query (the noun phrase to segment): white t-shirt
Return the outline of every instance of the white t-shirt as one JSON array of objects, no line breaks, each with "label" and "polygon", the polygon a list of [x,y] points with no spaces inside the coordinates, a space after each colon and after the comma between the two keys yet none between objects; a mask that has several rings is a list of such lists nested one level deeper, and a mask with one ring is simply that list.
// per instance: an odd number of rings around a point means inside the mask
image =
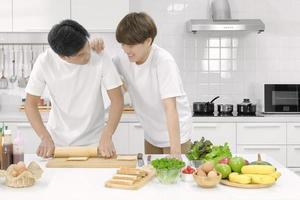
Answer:
[{"label": "white t-shirt", "polygon": [[78,65],[69,63],[60,58],[53,50],[49,49],[40,55],[35,63],[27,86],[25,92],[37,96],[41,96],[46,85],[48,88],[51,100],[52,106],[49,116],[48,122],[46,126],[56,146],[75,146],[95,144],[99,142],[100,135],[105,123],[105,116],[101,86],[108,90],[115,88],[123,84],[111,59],[106,53],[97,54],[92,51],[89,63],[82,65]]},{"label": "white t-shirt", "polygon": [[163,99],[172,97],[176,97],[176,104],[179,117],[180,132],[181,144],[189,140],[192,129],[192,117],[189,102],[183,87],[178,67],[173,57],[165,50],[153,44],[149,55],[147,59],[143,64],[139,65],[129,61],[128,57],[125,53],[121,53],[113,59],[118,71],[123,78],[128,87],[128,91],[138,118],[145,132],[145,139],[150,143],[158,147],[166,147],[170,146],[165,110],[163,104]]}]

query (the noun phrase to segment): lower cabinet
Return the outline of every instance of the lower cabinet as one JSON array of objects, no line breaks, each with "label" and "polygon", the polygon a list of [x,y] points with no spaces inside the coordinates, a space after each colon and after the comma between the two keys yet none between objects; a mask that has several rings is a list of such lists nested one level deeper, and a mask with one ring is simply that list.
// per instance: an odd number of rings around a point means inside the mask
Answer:
[{"label": "lower cabinet", "polygon": [[300,176],[300,168],[288,168],[291,170],[297,175]]},{"label": "lower cabinet", "polygon": [[300,167],[300,145],[288,145],[287,148],[287,167]]},{"label": "lower cabinet", "polygon": [[193,123],[193,129],[192,133],[191,138],[192,141],[199,140],[202,138],[200,137],[205,137],[205,139],[209,139],[212,143],[218,145],[222,145],[226,142],[228,143],[231,149],[232,153],[236,153],[236,124],[234,123]]},{"label": "lower cabinet", "polygon": [[29,154],[35,154],[37,149],[40,144],[40,139],[36,134],[29,123],[23,122],[25,123],[6,123],[6,124],[8,127],[8,129],[12,130],[13,136],[14,138],[18,132],[21,134],[24,139],[24,153]]},{"label": "lower cabinet", "polygon": [[286,145],[237,145],[237,153],[240,154],[256,154],[260,153],[261,154],[265,154],[276,160],[278,162],[285,166],[286,166]]},{"label": "lower cabinet", "polygon": [[129,123],[129,148],[128,153],[131,154],[144,153],[144,131],[142,127],[139,123]]},{"label": "lower cabinet", "polygon": [[119,124],[114,134],[113,135],[113,141],[117,154],[127,154],[128,152],[128,148],[129,144],[128,142],[129,138],[128,129],[128,124],[126,123],[119,123]]}]

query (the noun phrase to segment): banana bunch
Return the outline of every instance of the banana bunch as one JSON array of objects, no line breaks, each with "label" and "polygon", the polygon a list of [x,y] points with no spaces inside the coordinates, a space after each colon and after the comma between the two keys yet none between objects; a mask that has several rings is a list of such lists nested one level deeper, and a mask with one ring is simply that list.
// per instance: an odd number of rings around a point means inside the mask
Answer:
[{"label": "banana bunch", "polygon": [[281,173],[277,171],[276,171],[275,167],[274,167],[270,165],[246,165],[241,168],[241,174],[234,172],[229,175],[229,181],[242,184],[272,184],[280,177]]}]

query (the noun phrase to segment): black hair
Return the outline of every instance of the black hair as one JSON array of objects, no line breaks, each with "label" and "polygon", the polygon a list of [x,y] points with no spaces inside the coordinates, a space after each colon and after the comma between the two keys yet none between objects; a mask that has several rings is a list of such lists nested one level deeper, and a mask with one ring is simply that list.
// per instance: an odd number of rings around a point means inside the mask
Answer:
[{"label": "black hair", "polygon": [[60,22],[60,23],[53,26],[48,35],[48,42],[53,51],[59,55],[64,56],[72,56],[79,52],[84,46],[88,40],[89,36],[90,36],[86,29],[81,25],[77,22],[73,20],[68,19]]}]

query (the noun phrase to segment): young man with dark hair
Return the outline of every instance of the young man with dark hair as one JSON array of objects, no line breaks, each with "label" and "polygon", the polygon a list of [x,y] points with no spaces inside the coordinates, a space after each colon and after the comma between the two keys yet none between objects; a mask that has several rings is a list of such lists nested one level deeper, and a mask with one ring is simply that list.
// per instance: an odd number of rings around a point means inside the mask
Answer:
[{"label": "young man with dark hair", "polygon": [[[42,141],[37,150],[37,155],[44,157],[48,157],[52,156],[55,146],[79,146],[98,145],[100,153],[106,157],[112,157],[115,153],[115,149],[112,140],[112,136],[117,126],[121,116],[123,107],[123,97],[121,91],[121,87],[122,83],[113,63],[110,57],[103,52],[99,54],[91,52],[88,39],[90,34],[79,24],[72,20],[64,20],[52,28],[48,35],[48,41],[51,48],[48,49],[38,57],[35,63],[27,86],[25,90],[27,94],[26,98],[25,109],[26,114],[33,128]],[[38,108],[38,103],[46,85],[49,91],[52,105],[48,121],[45,127],[43,123]],[[107,124],[105,125],[105,114],[101,89],[102,85],[106,89],[111,102]]]},{"label": "young man with dark hair", "polygon": [[[191,112],[189,102],[183,87],[178,67],[173,57],[170,53],[153,43],[157,33],[156,25],[151,17],[145,13],[134,13],[127,14],[118,25],[116,33],[116,39],[122,46],[124,52],[114,58],[114,62],[128,90],[130,96],[137,116],[145,132],[145,154],[170,154],[175,157],[180,157],[180,153],[186,153],[189,149],[191,144],[190,139],[190,134],[192,130],[192,123]],[[97,44],[97,40],[92,41],[92,48],[99,52],[104,46]]]}]

